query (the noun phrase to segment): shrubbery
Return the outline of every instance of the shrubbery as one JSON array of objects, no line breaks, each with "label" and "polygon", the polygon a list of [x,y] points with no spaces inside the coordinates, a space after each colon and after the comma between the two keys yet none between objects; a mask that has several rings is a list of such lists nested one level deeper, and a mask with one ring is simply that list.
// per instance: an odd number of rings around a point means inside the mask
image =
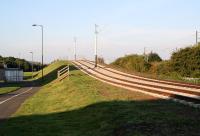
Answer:
[{"label": "shrubbery", "polygon": [[126,69],[129,70],[131,70],[139,72],[146,72],[150,69],[151,65],[151,64],[145,61],[144,56],[140,55],[132,54],[134,55],[128,55],[120,58],[113,62],[112,65],[116,65]]},{"label": "shrubbery", "polygon": [[200,44],[197,46],[189,47],[182,49],[178,50],[177,52],[173,52],[172,56],[171,57],[171,61],[173,70],[179,73],[183,76],[192,77],[200,77]]},{"label": "shrubbery", "polygon": [[156,53],[151,52],[148,56],[148,61],[151,62],[158,62],[162,61],[161,57]]},{"label": "shrubbery", "polygon": [[143,55],[127,55],[123,57],[119,58],[112,63],[110,64],[114,65],[119,66],[126,69],[131,71],[142,72],[147,72],[152,74],[169,76],[178,77],[193,77],[200,78],[200,44],[197,46],[187,47],[183,49],[179,49],[178,51],[172,53],[171,59],[166,61],[162,61],[162,60],[157,53],[150,53],[148,56],[148,62],[146,62]]}]

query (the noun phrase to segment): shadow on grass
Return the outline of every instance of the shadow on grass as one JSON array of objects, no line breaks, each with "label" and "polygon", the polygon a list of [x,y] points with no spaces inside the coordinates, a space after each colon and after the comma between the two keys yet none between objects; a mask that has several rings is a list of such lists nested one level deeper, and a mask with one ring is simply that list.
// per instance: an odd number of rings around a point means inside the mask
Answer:
[{"label": "shadow on grass", "polygon": [[34,78],[36,78],[38,76],[39,72],[37,72],[37,73],[33,75],[33,78],[32,75],[27,76],[23,76],[25,77],[22,79],[27,80]]},{"label": "shadow on grass", "polygon": [[[57,71],[61,69],[67,65],[63,65],[59,67],[60,68],[55,69],[43,77],[43,81],[41,76],[40,78],[39,78],[35,80],[31,81],[14,82],[7,83],[5,82],[0,82],[0,87],[28,87],[33,86],[37,87],[38,86],[42,86],[47,84],[51,82],[57,78]],[[77,68],[72,65],[70,65],[70,71],[75,70],[77,70]]]},{"label": "shadow on grass", "polygon": [[59,135],[76,136],[134,136],[132,135],[158,136],[162,135],[163,136],[189,136],[191,135],[196,136],[200,134],[200,120],[199,116],[200,111],[192,108],[179,105],[177,106],[173,103],[167,101],[161,100],[154,100],[150,101],[117,101],[103,102],[90,105],[89,106],[74,110],[56,113],[47,114],[43,115],[32,115],[15,117],[11,118],[0,127],[0,136],[13,136],[17,135],[22,136],[40,136],[55,136]]},{"label": "shadow on grass", "polygon": [[[37,80],[35,80],[36,85],[45,85],[51,82],[57,78],[57,71],[65,67],[66,66],[68,65],[64,65],[62,66],[61,66],[48,74],[45,76],[44,75],[44,79],[42,82],[42,78],[40,78]],[[70,65],[69,69],[71,70],[69,71],[79,70],[75,67],[76,66]]]}]

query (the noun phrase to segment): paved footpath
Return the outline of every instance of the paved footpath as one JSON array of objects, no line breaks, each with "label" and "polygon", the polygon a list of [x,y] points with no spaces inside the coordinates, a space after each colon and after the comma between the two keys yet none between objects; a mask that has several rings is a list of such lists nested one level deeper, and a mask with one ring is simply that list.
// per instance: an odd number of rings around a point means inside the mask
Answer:
[{"label": "paved footpath", "polygon": [[0,124],[5,120],[9,118],[12,114],[16,112],[16,111],[24,101],[38,91],[40,87],[24,87],[16,91],[6,94],[0,95]]}]

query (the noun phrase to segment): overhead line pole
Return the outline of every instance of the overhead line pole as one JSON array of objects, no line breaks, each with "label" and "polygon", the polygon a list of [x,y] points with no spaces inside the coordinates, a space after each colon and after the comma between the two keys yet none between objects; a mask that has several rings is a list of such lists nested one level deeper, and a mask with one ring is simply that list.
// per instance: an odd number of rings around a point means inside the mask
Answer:
[{"label": "overhead line pole", "polygon": [[76,46],[77,42],[77,38],[75,36],[74,39],[74,59],[76,62],[76,48],[77,44]]},{"label": "overhead line pole", "polygon": [[43,77],[44,79],[43,66],[43,55],[44,57],[43,52],[43,26],[41,24],[42,34],[42,80],[44,80]]},{"label": "overhead line pole", "polygon": [[98,33],[97,29],[98,25],[96,23],[95,25],[95,67],[97,67],[97,37]]},{"label": "overhead line pole", "polygon": [[196,45],[198,45],[198,31],[196,29]]},{"label": "overhead line pole", "polygon": [[144,59],[147,63],[148,61],[148,54],[146,52],[146,47],[144,47]]}]

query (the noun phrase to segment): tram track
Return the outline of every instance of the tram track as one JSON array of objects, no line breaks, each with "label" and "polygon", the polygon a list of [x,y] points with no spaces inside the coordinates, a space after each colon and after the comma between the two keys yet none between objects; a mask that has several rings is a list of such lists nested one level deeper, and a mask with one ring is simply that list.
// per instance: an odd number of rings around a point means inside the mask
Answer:
[{"label": "tram track", "polygon": [[[198,88],[199,86],[195,85],[181,84],[182,83],[173,84],[171,81],[171,84],[167,84],[170,82],[161,81],[157,82],[157,80],[152,80],[150,79],[146,80],[142,80],[143,78],[133,76],[126,73],[119,72],[113,69],[113,71],[110,67],[108,71],[104,66],[98,66],[98,68],[94,68],[92,62],[86,61],[74,61],[73,63],[82,70],[89,75],[90,75],[102,81],[118,86],[131,90],[141,91],[142,93],[146,93],[148,94],[157,96],[161,98],[170,99],[181,102],[182,103],[196,107],[200,107],[200,91]],[[153,83],[156,82],[155,84]]]}]

